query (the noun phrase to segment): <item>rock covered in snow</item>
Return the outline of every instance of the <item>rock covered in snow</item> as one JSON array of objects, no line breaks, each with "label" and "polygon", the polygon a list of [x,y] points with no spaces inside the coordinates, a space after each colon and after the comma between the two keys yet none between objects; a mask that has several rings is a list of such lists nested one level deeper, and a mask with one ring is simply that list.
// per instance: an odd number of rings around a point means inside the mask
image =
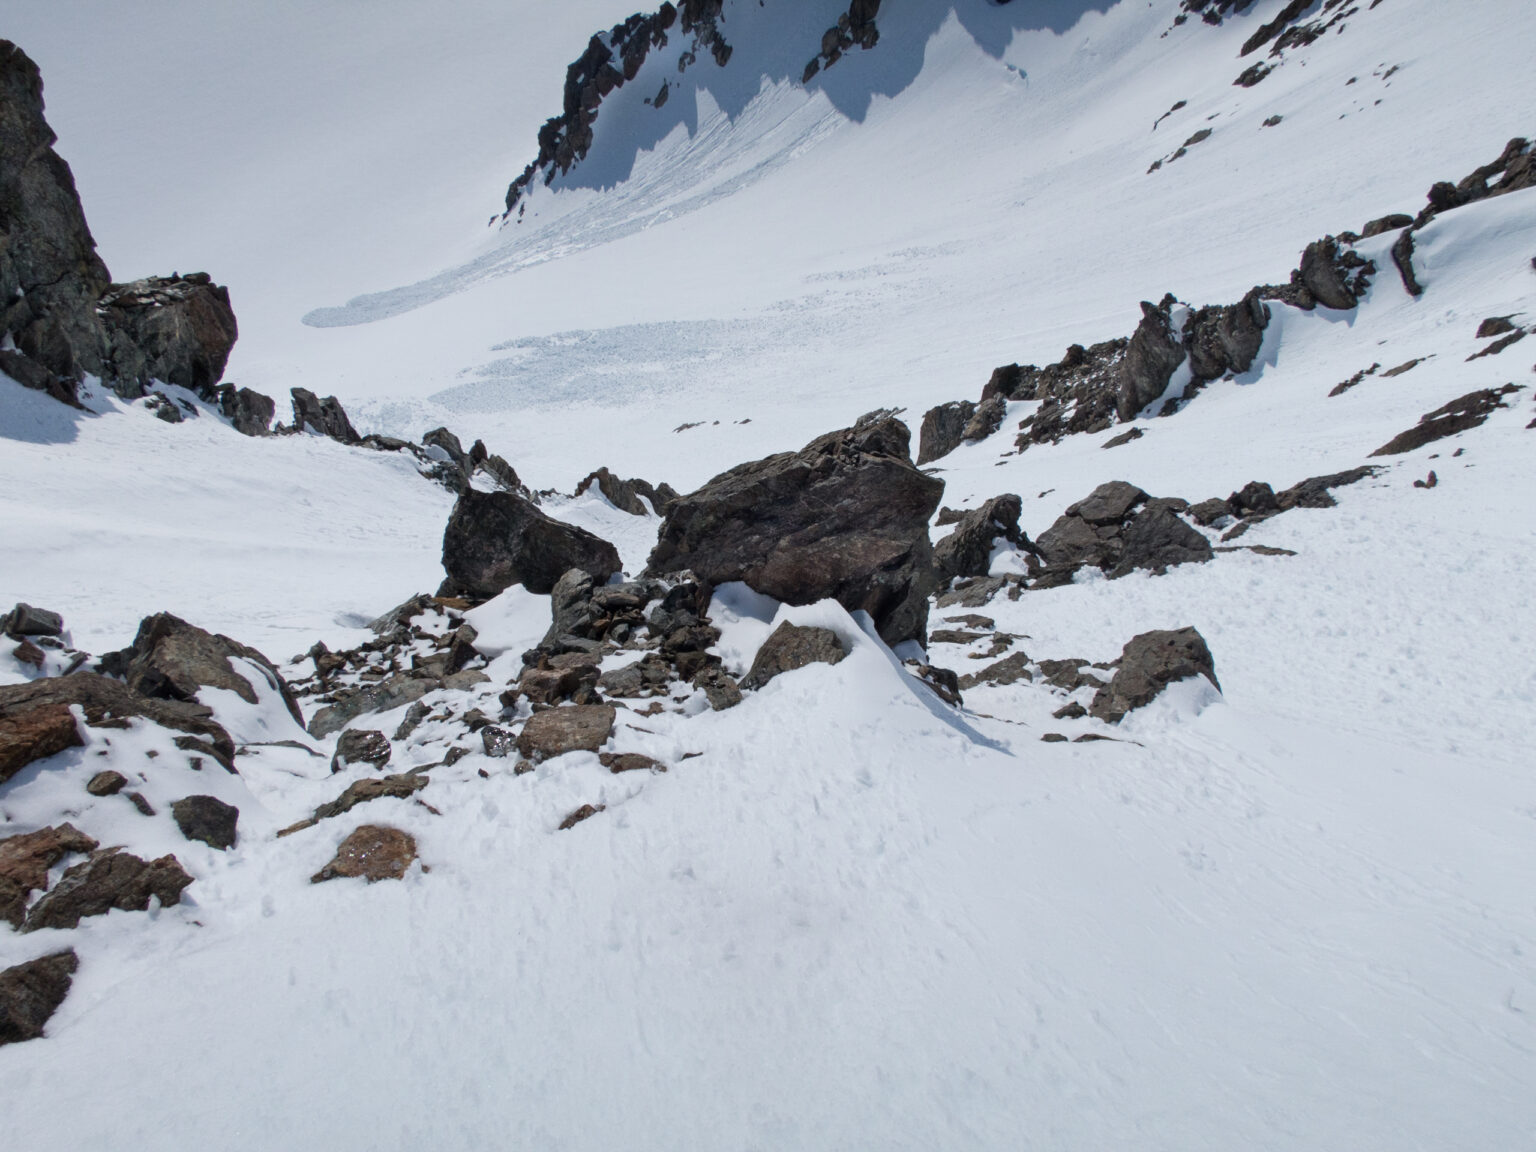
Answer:
[{"label": "rock covered in snow", "polygon": [[1195,628],[1186,627],[1178,630],[1146,632],[1135,637],[1125,645],[1118,667],[1111,681],[1097,692],[1088,710],[1093,717],[1111,723],[1119,723],[1128,712],[1150,703],[1169,683],[1202,675],[1219,691],[1212,655],[1204,639]]},{"label": "rock covered in snow", "polygon": [[153,896],[165,908],[179,903],[182,891],[194,881],[172,854],[148,861],[116,848],[108,848],[93,853],[89,859],[68,869],[60,880],[27,912],[22,931],[29,932],[45,928],[67,929],[76,927],[82,918],[104,914],[113,909],[128,911],[146,911]]}]

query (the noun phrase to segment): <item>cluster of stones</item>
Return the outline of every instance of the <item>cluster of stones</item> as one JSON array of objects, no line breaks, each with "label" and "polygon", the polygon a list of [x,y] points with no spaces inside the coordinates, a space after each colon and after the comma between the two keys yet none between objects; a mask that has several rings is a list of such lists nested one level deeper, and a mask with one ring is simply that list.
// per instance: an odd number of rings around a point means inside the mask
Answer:
[{"label": "cluster of stones", "polygon": [[823,33],[818,53],[809,60],[802,74],[802,84],[808,84],[823,68],[829,68],[856,46],[864,50],[872,49],[878,42],[879,34],[876,19],[880,6],[880,0],[852,0],[847,10],[839,16],[837,22]]}]

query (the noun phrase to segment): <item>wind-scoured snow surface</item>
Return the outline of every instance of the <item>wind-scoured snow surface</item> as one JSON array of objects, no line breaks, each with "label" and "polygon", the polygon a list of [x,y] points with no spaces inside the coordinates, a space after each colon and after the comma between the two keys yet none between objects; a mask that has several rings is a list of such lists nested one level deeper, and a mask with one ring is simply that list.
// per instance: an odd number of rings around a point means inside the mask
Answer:
[{"label": "wind-scoured snow surface", "polygon": [[[67,818],[104,843],[177,854],[196,879],[180,908],[90,918],[72,932],[0,933],[0,967],[73,945],[82,967],[45,1040],[0,1048],[7,1147],[413,1149],[1517,1149],[1536,1141],[1536,702],[1531,341],[1469,364],[1485,316],[1536,320],[1536,191],[1447,212],[1416,235],[1420,299],[1402,290],[1382,236],[1359,245],[1382,269],[1358,311],[1302,313],[1278,303],[1256,366],[1109,451],[1110,430],[1011,455],[1017,403],[998,435],[937,461],[952,508],[1014,491],[1031,537],[1109,478],[1192,501],[1353,467],[1424,414],[1475,388],[1522,385],[1483,427],[1394,458],[1326,509],[1287,511],[1233,542],[1289,549],[1001,598],[981,609],[1034,657],[1111,661],[1134,633],[1193,624],[1210,643],[1223,692],[1187,681],[1124,721],[1114,742],[1043,744],[1041,734],[1111,730],[1050,716],[1065,701],[1038,684],[974,689],[951,711],[906,673],[863,622],[831,604],[785,609],[734,586],[714,601],[727,668],[741,674],[777,617],[834,628],[851,655],[780,677],[730,711],[623,718],[614,745],[666,761],[666,775],[611,774],[580,753],[521,776],[477,754],[433,772],[426,807],[385,799],[282,841],[272,835],[364,773],[279,747],[240,757],[241,777],[144,770],[155,819],[83,792],[102,747],[72,749],[0,787],[0,835]],[[282,398],[293,384],[342,397],[361,429],[416,436],[439,422],[507,457],[531,486],[567,489],[598,465],[687,491],[729,465],[800,445],[872,408],[976,398],[992,367],[1131,332],[1142,298],[1223,304],[1288,273],[1307,241],[1420,205],[1433,180],[1457,179],[1536,127],[1532,16],[1523,0],[1392,0],[1360,11],[1251,90],[1233,86],[1241,42],[1281,4],[1266,0],[1219,28],[1173,22],[1172,0],[1089,5],[1037,32],[1016,12],[1000,45],[974,12],[886,0],[880,46],[837,63],[867,106],[771,75],[738,107],[722,87],[646,151],[599,135],[590,187],[538,188],[523,223],[484,229],[589,34],[628,14],[630,4],[458,4],[429,20],[406,4],[290,6],[237,17],[187,2],[145,9],[21,0],[2,28],[41,63],[50,113],[104,255],[119,277],[199,266],[229,285],[242,330],[228,378]],[[356,643],[362,622],[435,583],[450,495],[395,458],[308,437],[250,440],[205,414],[176,426],[104,397],[77,414],[0,379],[0,610],[18,598],[63,612],[77,645],[99,652],[129,643],[139,617],[166,609],[286,660],[315,642]],[[400,883],[307,882],[360,822],[409,829],[425,863]],[[515,589],[476,613],[498,690],[549,624],[548,601]],[[194,789],[239,805],[241,841],[228,855],[182,841],[165,812]],[[613,540],[637,572],[658,526],[590,495],[546,507]],[[271,699],[256,707],[204,693],[239,739],[303,737]],[[895,85],[879,71],[905,20],[921,30],[921,66]],[[151,751],[152,732],[111,732],[113,764]],[[1415,360],[1411,371],[1328,393],[1359,370]],[[1155,173],[1146,169],[1203,127],[1213,135]],[[608,808],[568,832],[555,827],[583,802]],[[967,650],[934,645],[933,660],[967,672]],[[144,77],[203,78],[197,97]]]}]

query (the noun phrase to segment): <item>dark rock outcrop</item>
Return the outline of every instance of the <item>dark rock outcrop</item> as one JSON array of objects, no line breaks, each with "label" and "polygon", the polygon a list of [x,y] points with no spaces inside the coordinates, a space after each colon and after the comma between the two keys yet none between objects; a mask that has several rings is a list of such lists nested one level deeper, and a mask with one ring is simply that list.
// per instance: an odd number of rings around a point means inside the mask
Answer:
[{"label": "dark rock outcrop", "polygon": [[[575,494],[579,496],[595,485],[614,506],[627,513],[639,516],[653,514],[664,515],[679,494],[666,483],[654,486],[641,479],[622,480],[614,475],[604,466],[590,474],[577,485]],[[641,498],[650,503],[648,508]]]},{"label": "dark rock outcrop", "polygon": [[798,452],[780,454],[733,468],[675,503],[665,519],[646,571],[654,576],[686,569],[711,586],[739,579],[757,591],[795,605],[833,597],[851,611],[867,610],[887,643],[924,637],[929,597],[940,581],[926,527],[942,497],[943,482],[924,475],[909,462],[909,430],[895,417],[878,412],[847,429],[822,436]]},{"label": "dark rock outcrop", "polygon": [[1069,434],[1098,432],[1109,428],[1116,421],[1118,400],[1129,341],[1123,337],[1086,347],[1071,344],[1061,361],[1042,369],[1032,365],[1013,365],[995,370],[987,386],[1009,400],[1040,400],[1037,411],[1021,420],[1016,448],[1022,452],[1032,444],[1057,442]]},{"label": "dark rock outcrop", "polygon": [[965,514],[952,533],[935,545],[935,559],[945,578],[988,575],[994,542],[1000,537],[1015,545],[1028,545],[1027,537],[1022,533],[1018,523],[1022,508],[1021,498],[1011,493],[989,499],[982,507]]},{"label": "dark rock outcrop", "polygon": [[611,544],[580,528],[552,519],[519,494],[505,492],[483,493],[470,489],[462,493],[449,519],[443,541],[443,566],[448,576],[439,594],[489,600],[513,584],[521,583],[531,592],[548,595],[562,575],[574,568],[590,574],[595,582],[603,583],[622,566],[617,552]]},{"label": "dark rock outcrop", "polygon": [[98,848],[98,842],[67,823],[0,840],[0,920],[20,928],[24,918],[26,903],[32,892],[47,889],[49,869],[70,853],[90,853]]},{"label": "dark rock outcrop", "polygon": [[1101,485],[1088,497],[1072,505],[1034,542],[1046,566],[1036,582],[1044,587],[1069,581],[1072,573],[1084,565],[1098,567],[1115,579],[1140,568],[1160,574],[1173,565],[1210,560],[1214,556],[1209,541],[1177,515],[1189,507],[1184,501],[1149,498],[1143,490],[1120,480]]},{"label": "dark rock outcrop", "polygon": [[1237,304],[1225,306],[1207,306],[1194,311],[1183,326],[1183,345],[1189,356],[1192,376],[1196,382],[1215,380],[1228,373],[1240,374],[1248,371],[1258,354],[1271,316],[1269,307],[1260,300],[1258,289],[1253,289]]},{"label": "dark rock outcrop", "polygon": [[1432,442],[1479,426],[1484,423],[1492,412],[1503,406],[1503,397],[1517,390],[1514,385],[1506,385],[1501,388],[1478,390],[1467,394],[1421,417],[1418,425],[1398,435],[1370,454],[1374,457],[1406,453]]},{"label": "dark rock outcrop", "polygon": [[370,883],[387,879],[401,879],[417,857],[415,840],[410,834],[398,829],[374,825],[361,825],[341,842],[333,859],[311,878],[312,884],[339,878],[364,878]]},{"label": "dark rock outcrop", "polygon": [[360,804],[383,798],[407,799],[428,786],[430,780],[426,775],[407,773],[359,780],[348,786],[337,799],[317,807],[310,823],[342,815]]},{"label": "dark rock outcrop", "polygon": [[229,420],[236,431],[248,436],[265,436],[270,434],[272,421],[276,412],[276,405],[272,398],[247,388],[227,384],[219,387],[215,393],[221,413]]},{"label": "dark rock outcrop", "polygon": [[303,720],[296,699],[274,664],[258,651],[228,637],[210,633],[166,612],[144,618],[130,648],[104,655],[99,668],[110,675],[121,676],[132,690],[146,697],[195,702],[199,688],[208,687],[233,691],[249,704],[259,703],[259,697],[249,680],[236,669],[231,658],[240,658],[257,665],[270,687],[279,692],[292,718],[302,726]]},{"label": "dark rock outcrop", "polygon": [[336,772],[353,763],[364,763],[375,768],[381,768],[388,764],[393,753],[389,740],[381,730],[347,729],[338,739],[331,766],[332,772]]},{"label": "dark rock outcrop", "polygon": [[177,738],[178,746],[208,755],[233,771],[234,744],[227,732],[212,719],[212,710],[200,704],[141,696],[119,681],[91,673],[79,672],[67,676],[41,679],[24,684],[0,687],[0,783],[9,778],[25,765],[81,743],[69,709],[73,704],[82,708],[88,727],[140,717],[187,734]]},{"label": "dark rock outcrop", "polygon": [[1111,723],[1118,723],[1130,711],[1150,703],[1170,683],[1202,674],[1220,691],[1211,654],[1202,636],[1192,626],[1172,631],[1154,631],[1138,635],[1125,645],[1118,667],[1111,681],[1097,692],[1088,712],[1096,718]]},{"label": "dark rock outcrop", "polygon": [[173,819],[186,839],[205,843],[218,850],[226,850],[233,847],[237,841],[238,808],[209,795],[193,795],[174,802],[171,807]]},{"label": "dark rock outcrop", "polygon": [[45,928],[67,929],[76,927],[82,918],[106,913],[111,910],[146,911],[152,896],[167,907],[180,903],[181,892],[194,881],[172,854],[149,862],[113,847],[94,852],[89,860],[68,869],[58,883],[28,911],[22,929],[25,933]]},{"label": "dark rock outcrop", "polygon": [[290,389],[293,412],[293,431],[301,433],[308,430],[348,445],[359,445],[362,439],[354,429],[340,401],[333,396],[322,399],[307,389],[295,387]]},{"label": "dark rock outcrop", "polygon": [[784,621],[768,638],[760,648],[747,675],[741,680],[741,688],[760,689],[777,676],[818,662],[830,664],[839,663],[847,654],[835,632],[825,628],[799,626]]},{"label": "dark rock outcrop", "polygon": [[[965,430],[976,410],[976,405],[968,401],[957,401],[936,406],[924,414],[919,436],[919,450],[916,463],[920,466],[948,455],[963,442]],[[984,400],[990,398],[984,392]]]},{"label": "dark rock outcrop", "polygon": [[14,639],[41,636],[62,637],[64,629],[63,619],[60,614],[34,607],[25,603],[17,603],[10,613],[0,619],[0,633]]},{"label": "dark rock outcrop", "polygon": [[67,403],[76,403],[75,385],[90,372],[126,397],[139,397],[152,378],[200,390],[212,389],[222,373],[237,331],[227,292],[203,274],[152,279],[114,286],[89,230],[69,166],[52,148],[57,139],[44,118],[43,86],[38,67],[14,43],[0,39],[0,337],[11,336],[16,350],[7,352],[0,368],[26,386],[39,388]]},{"label": "dark rock outcrop", "polygon": [[48,1021],[67,996],[79,964],[75,952],[70,949],[0,971],[0,1046],[41,1037]]}]

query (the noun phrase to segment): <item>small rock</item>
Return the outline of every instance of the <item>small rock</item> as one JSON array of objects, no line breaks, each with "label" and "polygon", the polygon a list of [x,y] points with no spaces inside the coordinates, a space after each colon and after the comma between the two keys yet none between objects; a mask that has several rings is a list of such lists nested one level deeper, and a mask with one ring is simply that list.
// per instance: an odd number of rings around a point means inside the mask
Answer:
[{"label": "small rock", "polygon": [[965,690],[984,684],[1005,685],[1022,680],[1029,682],[1033,680],[1033,674],[1029,667],[1031,660],[1026,653],[1018,651],[974,673],[963,676],[958,679],[958,689]]},{"label": "small rock", "polygon": [[1053,712],[1053,718],[1060,719],[1080,719],[1088,715],[1086,708],[1078,702],[1074,701]]},{"label": "small rock", "polygon": [[317,807],[314,814],[314,820],[328,819],[345,813],[360,804],[381,798],[395,798],[406,799],[428,786],[431,778],[420,774],[403,773],[376,778],[368,778],[354,782],[336,800]]},{"label": "small rock", "polygon": [[393,735],[394,741],[402,741],[408,738],[430,714],[430,707],[418,700],[409,706],[400,724]]},{"label": "small rock", "polygon": [[491,725],[480,730],[485,755],[494,758],[504,758],[512,754],[516,747],[516,737],[512,732],[499,726]]},{"label": "small rock", "polygon": [[218,850],[227,850],[236,844],[239,809],[210,795],[193,795],[174,802],[171,807],[173,818],[186,839],[203,842]]},{"label": "small rock", "polygon": [[759,650],[747,675],[740,683],[746,689],[760,689],[778,675],[819,662],[837,665],[847,654],[835,632],[825,628],[797,626],[785,621],[772,633]]},{"label": "small rock", "polygon": [[[1476,332],[1476,338],[1485,339],[1510,333],[1516,330],[1516,326],[1512,322],[1512,315],[1507,316],[1491,317],[1482,320]],[[18,604],[18,608],[24,607]]]},{"label": "small rock", "polygon": [[88,793],[94,796],[103,797],[114,795],[121,791],[128,783],[127,778],[120,773],[110,770],[105,770],[92,777],[87,786]]},{"label": "small rock", "polygon": [[1170,683],[1202,674],[1220,691],[1211,654],[1203,638],[1193,627],[1170,631],[1154,631],[1138,635],[1125,645],[1118,668],[1109,684],[1100,688],[1090,707],[1090,714],[1100,720],[1118,724],[1129,711],[1149,704]]},{"label": "small rock", "polygon": [[606,809],[606,805],[584,804],[563,819],[559,826],[559,830],[566,830]]},{"label": "small rock", "polygon": [[46,659],[44,650],[23,637],[18,642],[13,654],[14,658],[19,662],[32,667],[37,670],[41,670]]},{"label": "small rock", "polygon": [[1053,743],[1060,742],[1067,742],[1069,738],[1065,735],[1060,733],[1050,732],[1052,733],[1046,733],[1041,736],[1041,741]]},{"label": "small rock", "polygon": [[733,707],[741,702],[742,694],[736,681],[718,665],[709,665],[700,670],[693,678],[693,684],[704,691],[712,710],[719,711]]},{"label": "small rock", "polygon": [[415,840],[410,834],[395,828],[373,825],[361,825],[341,842],[333,859],[311,878],[312,884],[339,878],[364,878],[370,883],[388,879],[401,879],[417,857]]},{"label": "small rock", "polygon": [[666,765],[649,757],[635,753],[601,753],[599,757],[600,763],[614,774],[630,771],[646,770],[656,773],[665,773],[667,769]]},{"label": "small rock", "polygon": [[126,794],[127,798],[143,816],[152,817],[158,813],[142,793],[135,791]]},{"label": "small rock", "polygon": [[43,609],[36,608],[24,603],[18,603],[0,622],[0,632],[14,639],[33,636],[46,636],[59,637],[63,635],[63,620],[60,614]]},{"label": "small rock", "polygon": [[332,773],[341,771],[345,766],[355,763],[364,763],[380,769],[390,762],[392,751],[390,742],[382,731],[370,730],[348,729],[339,737],[331,764]]},{"label": "small rock", "polygon": [[37,1038],[43,1035],[45,1025],[67,996],[79,963],[72,948],[0,971],[0,1046]]}]

